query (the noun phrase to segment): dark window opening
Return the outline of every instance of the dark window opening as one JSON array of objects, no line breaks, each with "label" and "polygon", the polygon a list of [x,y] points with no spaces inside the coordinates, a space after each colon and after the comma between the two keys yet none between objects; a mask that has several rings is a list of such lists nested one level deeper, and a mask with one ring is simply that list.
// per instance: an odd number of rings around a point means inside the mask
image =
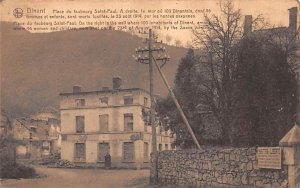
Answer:
[{"label": "dark window opening", "polygon": [[132,142],[124,142],[123,147],[123,160],[127,162],[132,162],[134,159],[134,143]]},{"label": "dark window opening", "polygon": [[108,97],[100,97],[99,101],[100,99],[100,104],[104,105],[108,105]]},{"label": "dark window opening", "polygon": [[99,126],[100,132],[108,132],[109,121],[108,117],[109,119],[109,115],[107,114],[103,115],[100,115],[99,118]]},{"label": "dark window opening", "polygon": [[110,154],[110,148],[109,143],[99,143],[98,146],[98,161],[105,161],[105,156],[108,154]]},{"label": "dark window opening", "polygon": [[124,114],[124,131],[133,131],[133,114],[131,113],[128,113]]},{"label": "dark window opening", "polygon": [[85,99],[75,99],[76,108],[77,107],[84,107],[85,105]]},{"label": "dark window opening", "polygon": [[30,132],[32,133],[36,133],[37,131],[38,130],[34,127],[30,127]]},{"label": "dark window opening", "polygon": [[83,129],[85,129],[84,116],[76,116],[76,133],[84,133],[85,130]]},{"label": "dark window opening", "polygon": [[85,156],[86,150],[85,143],[75,143],[75,157],[74,155],[75,159],[73,159],[77,162],[84,162],[85,160]]},{"label": "dark window opening", "polygon": [[124,99],[124,105],[129,105],[133,104],[133,97],[131,96],[125,96]]},{"label": "dark window opening", "polygon": [[169,150],[168,144],[165,144],[165,150]]},{"label": "dark window opening", "polygon": [[144,142],[144,160],[147,161],[149,160],[149,144],[146,142]]}]

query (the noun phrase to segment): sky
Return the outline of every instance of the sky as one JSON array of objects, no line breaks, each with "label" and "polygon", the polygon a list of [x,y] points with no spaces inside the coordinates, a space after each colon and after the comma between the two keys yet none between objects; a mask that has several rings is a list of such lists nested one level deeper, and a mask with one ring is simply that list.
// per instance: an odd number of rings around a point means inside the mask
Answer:
[{"label": "sky", "polygon": [[[52,15],[54,10],[83,10],[106,9],[128,10],[137,9],[137,10],[144,9],[162,10],[167,9],[191,9],[194,11],[197,9],[202,9],[209,10],[214,14],[220,14],[219,8],[220,0],[142,0],[105,0],[101,1],[91,0],[31,0],[24,1],[16,0],[5,0],[1,2],[1,21],[20,22],[24,22],[26,25],[26,21],[31,19],[26,18],[26,15],[44,15],[46,14],[32,13],[26,13],[27,8],[40,9],[46,9],[47,14]],[[287,26],[289,17],[288,9],[292,7],[299,7],[299,0],[233,0],[235,7],[241,9],[242,15],[251,15],[255,16],[261,13],[273,26]],[[163,30],[157,31],[164,40],[166,35],[170,35],[174,41],[179,40],[185,43],[191,39],[191,31],[187,29],[183,30]],[[16,18],[13,14],[13,10],[16,8],[22,8],[24,11],[24,16],[21,18]],[[196,14],[196,18],[192,19],[188,19],[188,21],[193,20],[195,22],[203,20],[203,14]],[[140,18],[134,20],[145,21],[153,21],[153,19]],[[107,18],[100,19],[91,19],[89,20],[111,21],[115,19],[105,19]],[[80,19],[77,17],[77,27],[81,27],[83,26],[78,24]],[[126,20],[128,21],[133,19],[121,19],[120,21]],[[167,21],[168,19],[158,19]],[[33,33],[37,31],[29,31]],[[43,20],[47,22],[47,19]],[[173,19],[174,22],[177,19]],[[37,32],[43,32],[42,30]]]}]

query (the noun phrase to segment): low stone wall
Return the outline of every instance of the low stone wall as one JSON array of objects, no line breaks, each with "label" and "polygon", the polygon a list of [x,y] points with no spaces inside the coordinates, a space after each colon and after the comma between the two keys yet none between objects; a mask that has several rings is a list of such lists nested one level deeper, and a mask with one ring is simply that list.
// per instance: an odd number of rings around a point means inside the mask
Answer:
[{"label": "low stone wall", "polygon": [[265,169],[259,169],[257,165],[256,148],[237,148],[233,149],[218,149],[194,150],[163,151],[151,155],[151,175],[150,179],[153,180],[154,172],[154,159],[156,156],[157,163],[158,183],[164,185],[174,185],[177,187],[262,187],[266,188],[287,187],[288,185],[288,171],[287,166],[282,166],[281,170]]}]

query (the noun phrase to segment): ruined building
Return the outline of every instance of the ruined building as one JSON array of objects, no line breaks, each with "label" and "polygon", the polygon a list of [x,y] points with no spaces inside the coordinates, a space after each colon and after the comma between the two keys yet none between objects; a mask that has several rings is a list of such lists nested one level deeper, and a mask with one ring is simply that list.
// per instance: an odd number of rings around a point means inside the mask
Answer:
[{"label": "ruined building", "polygon": [[[149,163],[151,148],[151,127],[146,125],[144,120],[143,111],[150,108],[150,97],[148,92],[139,88],[122,89],[122,79],[116,76],[113,80],[113,89],[105,87],[97,91],[82,91],[80,86],[74,86],[72,93],[60,93],[61,99],[60,105],[61,117],[62,145],[61,158],[73,162],[90,164],[104,167],[105,157],[108,153],[111,157],[111,163],[112,167],[138,168],[148,167]],[[157,126],[157,140],[158,150],[169,150],[174,139],[169,131],[163,131]]]},{"label": "ruined building", "polygon": [[[289,53],[294,53],[294,56],[295,55],[293,61],[298,61],[299,63],[300,45],[299,33],[300,31],[300,15],[298,11],[298,7],[293,7],[289,9],[288,8],[289,14],[289,24],[286,28],[285,26],[279,27],[274,27],[265,29],[261,29],[255,30],[253,27],[253,23],[254,21],[251,15],[246,15],[244,21],[244,35],[248,37],[257,37],[261,40],[267,41],[271,41],[274,44],[278,45],[282,47]],[[299,57],[295,58],[297,55]]]},{"label": "ruined building", "polygon": [[0,132],[0,139],[7,137],[11,129],[11,123],[9,118],[8,117],[6,113],[2,108],[1,111],[1,117]]},{"label": "ruined building", "polygon": [[60,129],[60,124],[59,111],[51,107],[47,107],[42,109],[36,114],[29,117],[15,119],[12,124],[12,133],[14,138],[17,142],[16,153],[18,158],[25,158],[34,160],[43,158],[48,156],[53,153],[60,153],[61,140]]}]

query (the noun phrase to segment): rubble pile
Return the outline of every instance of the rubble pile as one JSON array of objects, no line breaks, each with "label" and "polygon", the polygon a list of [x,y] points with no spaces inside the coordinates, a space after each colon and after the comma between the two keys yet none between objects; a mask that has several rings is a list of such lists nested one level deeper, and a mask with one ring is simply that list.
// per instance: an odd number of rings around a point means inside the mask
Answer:
[{"label": "rubble pile", "polygon": [[77,166],[75,165],[69,161],[67,160],[60,160],[58,161],[52,165],[48,167],[59,168],[73,168]]},{"label": "rubble pile", "polygon": [[60,159],[60,153],[53,153],[51,154],[47,157],[42,158],[42,160],[37,163],[40,165],[46,165],[53,164],[57,163]]}]

